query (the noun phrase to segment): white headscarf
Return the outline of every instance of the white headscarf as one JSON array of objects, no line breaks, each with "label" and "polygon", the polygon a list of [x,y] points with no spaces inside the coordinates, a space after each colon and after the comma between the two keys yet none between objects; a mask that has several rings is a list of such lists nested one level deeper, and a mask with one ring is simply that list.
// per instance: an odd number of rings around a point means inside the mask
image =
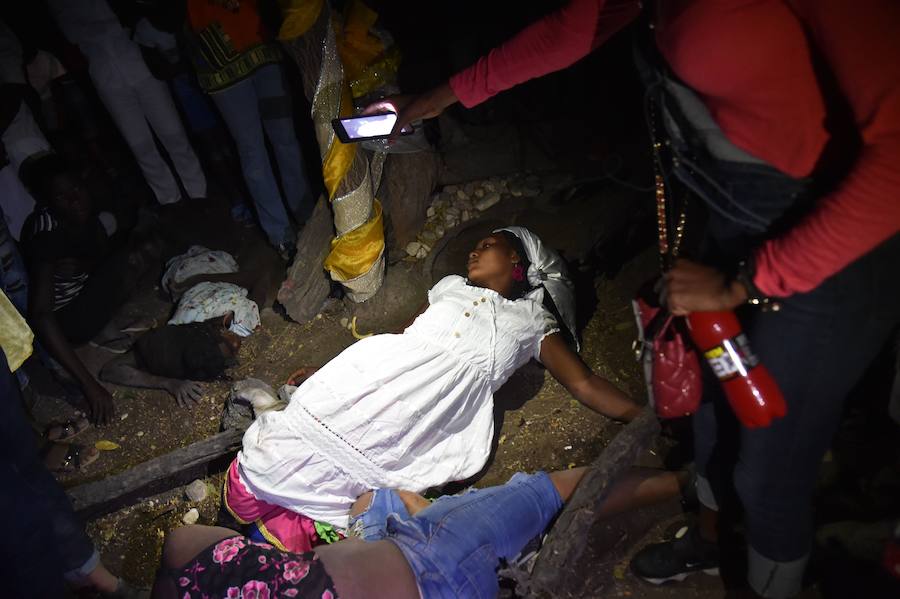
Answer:
[{"label": "white headscarf", "polygon": [[549,294],[555,305],[562,320],[561,324],[568,329],[575,343],[577,352],[580,348],[576,330],[574,285],[569,277],[565,263],[559,253],[543,244],[540,238],[526,228],[515,226],[496,229],[494,232],[505,231],[514,235],[521,241],[530,264],[526,275],[528,283],[533,289],[524,296],[542,305],[545,291]]}]

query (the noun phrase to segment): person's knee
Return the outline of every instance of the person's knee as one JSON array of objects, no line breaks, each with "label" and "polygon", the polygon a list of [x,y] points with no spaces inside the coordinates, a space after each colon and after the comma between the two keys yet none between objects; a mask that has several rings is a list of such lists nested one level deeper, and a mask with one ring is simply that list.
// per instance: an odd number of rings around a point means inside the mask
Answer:
[{"label": "person's knee", "polygon": [[168,533],[163,546],[162,555],[162,561],[163,567],[171,569],[183,567],[193,556],[188,549],[191,544],[192,539],[195,535],[198,527],[192,525],[178,528]]}]

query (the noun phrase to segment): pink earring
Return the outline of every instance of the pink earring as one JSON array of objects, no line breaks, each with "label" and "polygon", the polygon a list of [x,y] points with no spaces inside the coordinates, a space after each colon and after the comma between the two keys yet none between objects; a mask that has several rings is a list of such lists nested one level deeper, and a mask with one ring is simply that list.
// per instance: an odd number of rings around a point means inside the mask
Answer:
[{"label": "pink earring", "polygon": [[521,282],[525,280],[525,272],[524,268],[521,263],[517,263],[513,265],[512,273],[512,277],[514,281]]}]

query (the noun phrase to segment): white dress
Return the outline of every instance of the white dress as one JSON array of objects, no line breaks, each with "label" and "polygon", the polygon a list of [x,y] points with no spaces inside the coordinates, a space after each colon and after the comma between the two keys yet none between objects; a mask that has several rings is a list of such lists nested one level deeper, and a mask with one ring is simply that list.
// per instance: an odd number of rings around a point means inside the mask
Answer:
[{"label": "white dress", "polygon": [[474,475],[481,470],[488,459],[493,432],[493,393],[521,366],[539,355],[542,338],[559,330],[555,320],[541,305],[529,299],[509,300],[490,290],[468,285],[461,276],[447,276],[428,292],[430,307],[402,334],[377,335],[357,342],[329,362],[297,389],[285,411],[264,413],[246,431],[238,458],[240,479],[256,498],[340,527],[347,527],[349,508],[360,494],[370,489],[384,487],[418,491]]}]

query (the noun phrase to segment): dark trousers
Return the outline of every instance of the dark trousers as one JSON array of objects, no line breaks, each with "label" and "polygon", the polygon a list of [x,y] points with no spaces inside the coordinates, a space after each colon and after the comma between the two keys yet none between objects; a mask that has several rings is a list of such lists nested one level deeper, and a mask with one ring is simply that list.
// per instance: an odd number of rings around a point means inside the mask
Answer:
[{"label": "dark trousers", "polygon": [[90,566],[97,559],[94,548],[63,489],[46,468],[38,454],[34,434],[26,421],[18,385],[7,364],[5,355],[0,350],[0,512],[5,520],[0,563],[0,578],[3,596],[44,598],[65,596],[64,575]]}]

